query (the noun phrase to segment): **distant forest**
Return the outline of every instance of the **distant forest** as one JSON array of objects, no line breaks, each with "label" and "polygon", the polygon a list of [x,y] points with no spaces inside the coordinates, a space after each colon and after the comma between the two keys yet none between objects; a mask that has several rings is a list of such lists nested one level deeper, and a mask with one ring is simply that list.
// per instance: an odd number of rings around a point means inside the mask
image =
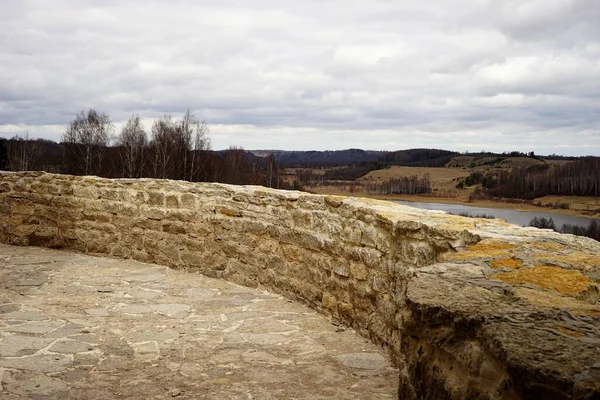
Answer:
[{"label": "distant forest", "polygon": [[109,116],[92,109],[80,112],[67,127],[60,143],[40,139],[32,140],[26,135],[0,140],[0,168],[15,171],[33,170],[80,175],[93,175],[112,178],[118,177],[139,178],[143,177],[239,184],[255,184],[278,188],[289,188],[280,175],[280,170],[273,155],[258,157],[240,148],[234,147],[221,151],[210,151],[209,126],[188,110],[180,121],[168,114],[155,120],[149,133],[145,131],[139,116],[133,115],[125,124],[122,130],[117,134]]},{"label": "distant forest", "polygon": [[532,199],[549,195],[582,196],[600,196],[600,157],[583,157],[562,165],[551,166],[547,164],[526,167],[514,168],[508,171],[497,171],[484,174],[480,172],[474,172],[458,185],[468,186],[480,184],[482,188],[474,193],[474,197],[500,197],[507,198]]}]

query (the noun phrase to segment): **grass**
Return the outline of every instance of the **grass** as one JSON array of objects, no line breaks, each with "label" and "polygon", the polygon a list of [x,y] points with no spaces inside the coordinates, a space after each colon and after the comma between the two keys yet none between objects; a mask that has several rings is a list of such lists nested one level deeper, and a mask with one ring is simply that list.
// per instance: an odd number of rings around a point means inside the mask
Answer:
[{"label": "grass", "polygon": [[588,196],[546,196],[537,199],[533,202],[538,203],[543,207],[566,204],[569,210],[571,210],[584,216],[596,216],[600,215],[600,198]]},{"label": "grass", "polygon": [[359,181],[385,181],[391,179],[417,175],[419,177],[429,173],[432,187],[440,189],[443,188],[454,188],[458,180],[463,178],[469,175],[469,171],[456,168],[415,167],[392,166],[388,168],[369,172],[368,174],[359,179]]}]

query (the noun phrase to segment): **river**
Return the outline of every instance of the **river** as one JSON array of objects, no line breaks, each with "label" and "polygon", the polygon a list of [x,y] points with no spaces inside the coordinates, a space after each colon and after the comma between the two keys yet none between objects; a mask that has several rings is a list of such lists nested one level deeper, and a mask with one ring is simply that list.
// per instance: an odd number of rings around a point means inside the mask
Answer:
[{"label": "river", "polygon": [[489,208],[468,206],[457,204],[449,204],[421,202],[393,201],[396,203],[423,209],[434,210],[441,210],[452,214],[467,213],[473,216],[484,214],[490,216],[502,219],[510,223],[525,226],[529,226],[529,222],[535,217],[542,218],[552,218],[557,228],[560,228],[564,224],[575,225],[587,227],[592,220],[588,218],[578,217],[563,214],[531,211],[520,211],[508,209]]}]

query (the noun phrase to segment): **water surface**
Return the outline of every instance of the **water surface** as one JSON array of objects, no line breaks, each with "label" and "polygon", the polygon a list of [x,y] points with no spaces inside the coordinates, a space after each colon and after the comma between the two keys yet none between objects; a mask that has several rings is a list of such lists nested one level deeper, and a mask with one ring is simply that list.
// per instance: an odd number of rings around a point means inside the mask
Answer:
[{"label": "water surface", "polygon": [[533,211],[520,211],[509,209],[491,208],[468,206],[457,204],[449,204],[421,202],[393,201],[396,203],[423,209],[434,210],[441,210],[452,214],[467,213],[473,216],[484,214],[490,216],[502,219],[510,223],[522,226],[529,226],[529,222],[535,217],[542,218],[552,218],[557,228],[560,229],[563,224],[576,225],[587,227],[592,220],[589,218],[578,217],[562,214]]}]

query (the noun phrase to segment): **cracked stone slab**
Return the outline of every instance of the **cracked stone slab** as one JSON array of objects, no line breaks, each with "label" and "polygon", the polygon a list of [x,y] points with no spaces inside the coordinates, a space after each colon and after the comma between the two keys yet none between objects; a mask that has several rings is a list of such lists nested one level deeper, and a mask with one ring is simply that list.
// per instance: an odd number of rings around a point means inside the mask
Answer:
[{"label": "cracked stone slab", "polygon": [[95,348],[87,343],[82,342],[74,340],[62,340],[55,343],[49,350],[49,351],[57,353],[71,354],[80,353],[91,351]]},{"label": "cracked stone slab", "polygon": [[16,311],[20,310],[21,306],[18,304],[1,304],[0,307],[0,315],[16,312]]},{"label": "cracked stone slab", "polygon": [[87,324],[81,324],[70,322],[62,325],[56,329],[49,332],[44,336],[48,337],[61,338],[80,333],[84,333],[85,329],[83,326]]},{"label": "cracked stone slab", "polygon": [[51,344],[55,339],[50,338],[16,335],[5,335],[0,342],[0,356],[7,357],[13,357],[31,355]]},{"label": "cracked stone slab", "polygon": [[0,319],[7,320],[33,321],[41,321],[50,319],[45,315],[38,311],[23,311],[19,312],[14,312],[0,315]]},{"label": "cracked stone slab", "polygon": [[49,396],[58,394],[64,392],[68,389],[68,385],[60,379],[50,377],[38,372],[30,371],[5,371],[2,380],[2,384],[4,391],[15,395],[36,398],[33,396]]},{"label": "cracked stone slab", "polygon": [[5,329],[5,331],[10,332],[20,333],[35,334],[45,334],[62,326],[66,323],[63,321],[48,320],[50,321],[36,322],[19,325],[11,326]]},{"label": "cracked stone slab", "polygon": [[47,373],[58,372],[65,370],[71,363],[70,357],[64,355],[60,355],[36,355],[27,357],[15,358],[8,358],[0,359],[0,366],[2,367],[16,369],[20,370],[35,371]]}]

